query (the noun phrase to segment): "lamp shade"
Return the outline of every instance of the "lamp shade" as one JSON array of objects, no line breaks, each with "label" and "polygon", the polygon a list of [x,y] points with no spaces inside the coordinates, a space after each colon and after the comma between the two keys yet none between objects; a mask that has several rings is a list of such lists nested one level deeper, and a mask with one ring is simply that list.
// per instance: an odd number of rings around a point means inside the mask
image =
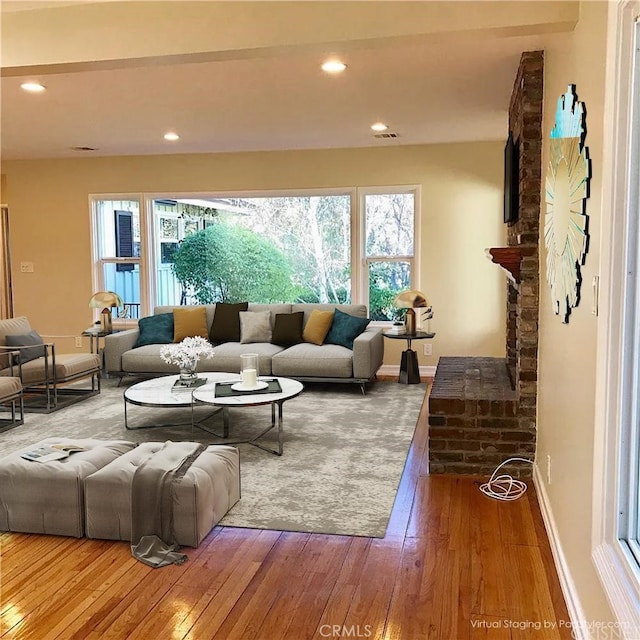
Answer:
[{"label": "lamp shade", "polygon": [[425,294],[422,293],[416,290],[407,290],[399,293],[395,296],[393,304],[398,308],[422,308],[431,306]]},{"label": "lamp shade", "polygon": [[99,291],[92,296],[89,302],[89,307],[102,309],[107,308],[123,306],[123,301],[117,293],[109,291]]}]

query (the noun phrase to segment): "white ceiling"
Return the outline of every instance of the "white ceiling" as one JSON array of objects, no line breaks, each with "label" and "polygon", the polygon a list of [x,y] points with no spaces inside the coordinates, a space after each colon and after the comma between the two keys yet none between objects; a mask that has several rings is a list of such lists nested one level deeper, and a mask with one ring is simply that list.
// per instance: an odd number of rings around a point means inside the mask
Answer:
[{"label": "white ceiling", "polygon": [[[48,88],[44,94],[26,94],[18,85],[30,76],[2,77],[1,95],[1,159],[49,158],[124,155],[380,146],[506,139],[508,105],[521,51],[543,48],[563,34],[548,35],[396,42],[347,51],[341,56],[348,66],[346,73],[332,77],[320,71],[321,55],[301,48],[252,58],[180,63],[99,70],[76,70],[37,76]],[[369,125],[381,119],[399,138],[375,139]],[[176,143],[165,142],[162,134],[173,129],[182,136]],[[71,147],[96,147],[94,152],[73,151]]]}]

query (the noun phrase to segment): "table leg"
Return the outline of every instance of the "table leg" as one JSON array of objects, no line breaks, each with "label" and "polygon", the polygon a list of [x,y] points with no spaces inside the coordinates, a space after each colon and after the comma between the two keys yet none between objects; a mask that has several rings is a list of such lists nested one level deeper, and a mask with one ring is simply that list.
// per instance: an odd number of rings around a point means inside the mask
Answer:
[{"label": "table leg", "polygon": [[[219,438],[226,439],[229,437],[229,429],[230,425],[229,412],[229,407],[218,407],[209,415],[199,421],[195,421],[195,413],[194,409],[196,405],[196,402],[192,402],[192,429],[197,428]],[[223,422],[223,431],[221,436],[212,429],[206,427],[202,424],[214,415],[220,412],[222,410]]]},{"label": "table leg", "polygon": [[[271,407],[271,425],[257,436],[251,440],[247,441],[248,444],[251,444],[256,447],[279,456],[282,456],[283,452],[283,401],[272,402]],[[273,429],[276,425],[276,403],[278,407],[277,424],[277,436],[278,446],[277,450],[263,445],[258,442],[260,438]]]},{"label": "table leg", "polygon": [[[175,422],[151,424],[140,424],[137,426],[131,426],[129,420],[129,410],[128,408],[130,404],[134,405],[137,403],[130,403],[125,396],[124,401],[124,421],[126,430],[133,430],[157,428],[167,428],[191,426],[192,433],[195,426],[196,427],[217,435],[213,432],[201,426],[201,422],[207,420],[221,411],[218,407],[210,411],[208,415],[199,421],[195,421],[194,410],[194,403],[191,404],[191,420],[188,422],[183,422],[179,423]],[[225,437],[228,436],[229,422],[228,415],[228,411],[225,407],[223,415],[225,428]],[[157,406],[158,411],[165,408],[165,410],[183,408],[186,410],[186,407]],[[138,405],[150,407],[150,405]],[[134,422],[138,421],[134,417]]]},{"label": "table leg", "polygon": [[415,384],[420,383],[420,378],[418,364],[417,354],[413,349],[408,349],[403,351],[401,360],[400,371],[398,382],[402,384]]},{"label": "table leg", "polygon": [[[284,401],[276,401],[271,403],[271,424],[255,436],[253,438],[227,441],[222,444],[226,445],[249,444],[278,456],[283,456],[283,405]],[[201,423],[193,423],[194,426],[207,432],[219,438],[224,439],[228,438],[228,407],[223,407],[223,417],[225,428],[225,435],[221,436],[210,429],[203,427]],[[277,428],[277,448],[273,448],[263,445],[258,441],[275,428]],[[276,417],[276,404],[278,409]]]}]

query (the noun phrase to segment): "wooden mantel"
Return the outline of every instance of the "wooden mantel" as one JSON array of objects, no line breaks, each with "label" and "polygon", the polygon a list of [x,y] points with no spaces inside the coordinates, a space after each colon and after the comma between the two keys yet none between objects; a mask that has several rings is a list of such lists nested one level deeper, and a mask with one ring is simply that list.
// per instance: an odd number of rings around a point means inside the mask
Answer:
[{"label": "wooden mantel", "polygon": [[517,284],[520,282],[520,265],[522,257],[522,251],[521,247],[501,247],[497,248],[490,248],[485,250],[487,256],[492,262],[497,264],[505,270],[510,280]]}]

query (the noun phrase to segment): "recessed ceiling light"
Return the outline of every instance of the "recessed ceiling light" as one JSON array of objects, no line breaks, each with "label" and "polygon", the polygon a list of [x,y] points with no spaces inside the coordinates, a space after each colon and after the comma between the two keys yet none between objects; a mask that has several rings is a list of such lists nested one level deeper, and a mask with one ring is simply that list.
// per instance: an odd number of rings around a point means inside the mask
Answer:
[{"label": "recessed ceiling light", "polygon": [[378,132],[386,131],[388,129],[388,125],[385,124],[381,122],[378,122],[371,125],[371,129]]},{"label": "recessed ceiling light", "polygon": [[37,82],[29,81],[31,82],[25,82],[20,85],[22,89],[29,92],[36,93],[45,91],[45,86]]},{"label": "recessed ceiling light", "polygon": [[180,137],[177,133],[173,132],[169,132],[165,134],[164,135],[164,139],[168,141],[177,141]]},{"label": "recessed ceiling light", "polygon": [[346,64],[336,59],[331,59],[333,60],[328,60],[321,65],[322,70],[328,73],[337,74],[343,72],[346,68]]}]

